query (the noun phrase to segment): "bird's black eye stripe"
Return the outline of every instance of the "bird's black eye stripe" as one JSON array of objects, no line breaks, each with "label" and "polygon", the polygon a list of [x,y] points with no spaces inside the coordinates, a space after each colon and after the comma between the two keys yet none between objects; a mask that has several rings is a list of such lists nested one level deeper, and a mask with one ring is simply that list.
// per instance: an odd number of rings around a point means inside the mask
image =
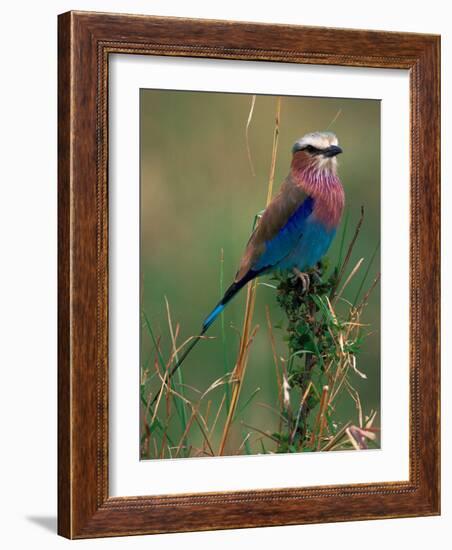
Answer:
[{"label": "bird's black eye stripe", "polygon": [[318,154],[322,151],[321,150],[311,145],[308,145],[303,149],[310,153],[317,154]]},{"label": "bird's black eye stripe", "polygon": [[322,153],[322,150],[312,145],[302,145],[302,147],[299,143],[295,143],[293,148],[292,150],[294,154],[300,151],[304,151],[309,153],[313,155],[317,155]]}]

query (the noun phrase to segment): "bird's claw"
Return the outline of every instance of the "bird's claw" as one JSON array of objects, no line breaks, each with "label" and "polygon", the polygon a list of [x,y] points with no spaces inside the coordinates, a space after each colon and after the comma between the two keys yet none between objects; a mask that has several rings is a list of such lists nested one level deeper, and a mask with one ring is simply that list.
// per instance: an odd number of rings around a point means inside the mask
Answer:
[{"label": "bird's claw", "polygon": [[302,290],[305,295],[308,291],[310,287],[310,277],[308,273],[301,272],[301,271],[296,268],[294,268],[294,272],[296,275],[300,280],[302,284]]},{"label": "bird's claw", "polygon": [[312,273],[312,275],[315,284],[323,284],[323,282],[321,274],[319,270],[315,269]]}]

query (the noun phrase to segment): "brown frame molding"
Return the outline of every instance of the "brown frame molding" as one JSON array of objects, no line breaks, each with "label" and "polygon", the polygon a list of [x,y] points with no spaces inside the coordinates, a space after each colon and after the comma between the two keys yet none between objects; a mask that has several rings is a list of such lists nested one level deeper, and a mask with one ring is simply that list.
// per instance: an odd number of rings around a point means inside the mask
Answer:
[{"label": "brown frame molding", "polygon": [[[440,279],[440,144],[439,99],[440,81],[440,37],[431,35],[308,27],[81,12],[69,12],[59,16],[58,60],[58,233],[58,341],[58,531],[63,537],[76,538],[296,524],[398,517],[437,515],[440,509],[440,372],[439,367]],[[410,71],[411,133],[410,320],[410,481],[400,482],[144,497],[108,497],[108,142],[108,60],[111,53],[181,56],[406,69]]]}]

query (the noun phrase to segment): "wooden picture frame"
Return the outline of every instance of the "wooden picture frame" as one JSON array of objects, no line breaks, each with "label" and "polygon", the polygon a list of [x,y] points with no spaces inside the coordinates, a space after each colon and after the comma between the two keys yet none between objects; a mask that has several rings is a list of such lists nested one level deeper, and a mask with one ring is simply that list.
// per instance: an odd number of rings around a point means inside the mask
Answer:
[{"label": "wooden picture frame", "polygon": [[[439,368],[440,290],[440,130],[439,119],[440,37],[431,35],[200,20],[82,12],[70,12],[59,16],[58,109],[58,207],[59,211],[58,274],[59,299],[58,332],[58,533],[69,538],[80,538],[155,533],[434,515],[440,512],[440,372]],[[137,497],[110,497],[108,487],[108,104],[107,100],[109,55],[115,53],[250,60],[361,67],[408,69],[410,76],[411,139],[410,230],[410,481],[216,493]]]}]

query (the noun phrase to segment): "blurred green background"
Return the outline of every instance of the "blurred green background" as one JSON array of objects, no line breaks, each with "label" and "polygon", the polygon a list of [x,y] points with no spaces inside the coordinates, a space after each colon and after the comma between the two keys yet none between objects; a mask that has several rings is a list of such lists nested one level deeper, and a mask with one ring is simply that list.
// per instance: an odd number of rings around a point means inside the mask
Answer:
[{"label": "blurred green background", "polygon": [[[265,207],[270,166],[277,97],[257,96],[248,136],[255,172],[253,177],[247,154],[245,131],[252,95],[151,90],[141,90],[141,292],[142,306],[167,358],[171,348],[164,296],[168,299],[174,324],[180,323],[179,342],[199,333],[203,320],[220,299],[220,256],[224,250],[224,287],[228,286],[234,277],[240,257],[250,234],[255,214]],[[362,256],[366,259],[361,269],[363,273],[380,240],[380,102],[375,100],[299,97],[282,97],[279,140],[274,187],[274,193],[289,170],[293,142],[308,132],[327,129],[336,133],[344,152],[339,158],[339,174],[344,185],[349,220],[346,244],[350,241],[363,205],[365,209],[364,223],[349,266],[349,271]],[[260,327],[252,347],[241,396],[244,402],[258,386],[261,390],[244,414],[244,420],[249,424],[271,432],[277,425],[277,415],[257,403],[262,402],[277,407],[277,387],[273,359],[266,326],[265,305],[269,306],[273,323],[283,319],[272,289],[262,285],[258,286],[254,320]],[[353,381],[360,392],[365,415],[372,409],[380,410],[380,291],[378,286],[373,293],[363,319],[371,332],[358,359],[358,369],[366,373],[367,381],[355,376]],[[220,335],[220,322],[215,322],[208,334],[217,338],[199,343],[182,367],[185,384],[204,390],[215,380],[224,374],[223,351]],[[246,292],[242,291],[225,310],[228,369],[233,370],[242,325]],[[141,344],[142,368],[153,368],[155,351],[147,331],[143,329]],[[343,398],[337,406],[337,419],[358,422],[355,407],[351,399]],[[342,225],[328,255],[333,265],[337,259]],[[366,283],[367,288],[380,268],[378,250]],[[278,355],[288,356],[281,331],[276,330]],[[361,278],[355,278],[344,296],[353,301]],[[230,436],[241,441],[240,426]],[[173,426],[175,438],[180,437],[178,422]],[[220,391],[210,397],[221,399]]]}]

